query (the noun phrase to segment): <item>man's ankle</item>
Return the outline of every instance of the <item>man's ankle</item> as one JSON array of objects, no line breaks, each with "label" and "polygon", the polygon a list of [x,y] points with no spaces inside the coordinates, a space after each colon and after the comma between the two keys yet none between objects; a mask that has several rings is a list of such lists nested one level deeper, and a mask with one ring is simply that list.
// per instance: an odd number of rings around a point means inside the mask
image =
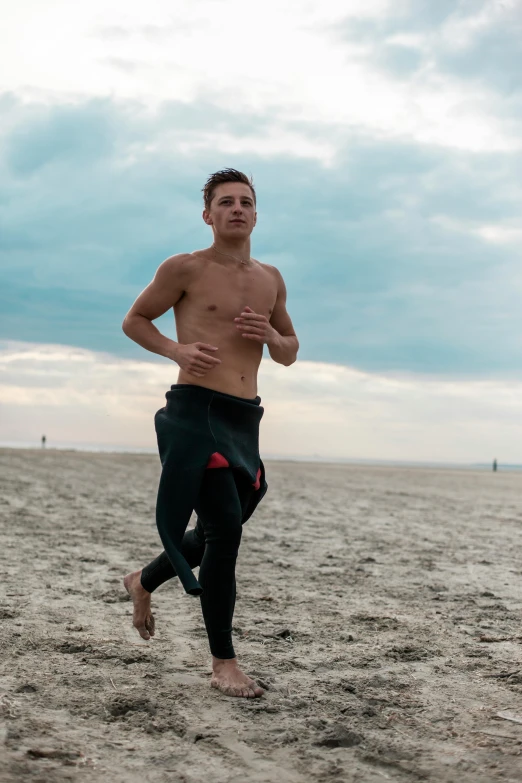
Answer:
[{"label": "man's ankle", "polygon": [[223,668],[227,666],[237,666],[237,657],[229,658],[225,659],[219,658],[212,656],[212,666],[214,670],[217,668]]}]

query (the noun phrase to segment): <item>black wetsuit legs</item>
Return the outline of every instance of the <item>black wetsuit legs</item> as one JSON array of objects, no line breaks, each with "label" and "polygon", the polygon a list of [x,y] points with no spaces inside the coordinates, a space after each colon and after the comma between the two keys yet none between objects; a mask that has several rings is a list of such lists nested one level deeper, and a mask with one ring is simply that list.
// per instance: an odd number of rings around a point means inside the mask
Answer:
[{"label": "black wetsuit legs", "polygon": [[[199,581],[204,591],[200,597],[203,616],[209,639],[211,652],[216,658],[235,658],[232,642],[232,622],[236,595],[235,568],[242,532],[242,520],[253,489],[247,478],[237,474],[230,468],[206,469],[195,508],[198,520],[195,528],[186,532],[180,550],[192,569],[200,565]],[[151,592],[162,583],[177,574],[164,552],[142,570],[141,584]]]}]

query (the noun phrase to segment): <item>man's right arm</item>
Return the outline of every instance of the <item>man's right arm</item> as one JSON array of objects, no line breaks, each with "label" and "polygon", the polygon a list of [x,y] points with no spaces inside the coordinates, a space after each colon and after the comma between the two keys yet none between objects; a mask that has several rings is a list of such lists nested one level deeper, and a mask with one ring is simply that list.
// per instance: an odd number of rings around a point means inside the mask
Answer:
[{"label": "man's right arm", "polygon": [[183,295],[190,272],[190,256],[184,254],[170,257],[160,265],[153,280],[142,292],[135,301],[123,321],[122,328],[126,335],[147,350],[175,361],[179,344],[165,336],[153,325],[152,321],[158,318],[177,303]]},{"label": "man's right arm", "polygon": [[138,297],[125,317],[122,326],[124,333],[144,348],[174,361],[185,371],[197,377],[202,377],[221,362],[218,358],[208,354],[218,350],[217,346],[213,346],[199,342],[187,345],[181,344],[164,336],[151,322],[159,317],[176,304],[182,297],[189,283],[195,259],[189,254],[180,254],[169,258],[160,265],[153,280]]}]

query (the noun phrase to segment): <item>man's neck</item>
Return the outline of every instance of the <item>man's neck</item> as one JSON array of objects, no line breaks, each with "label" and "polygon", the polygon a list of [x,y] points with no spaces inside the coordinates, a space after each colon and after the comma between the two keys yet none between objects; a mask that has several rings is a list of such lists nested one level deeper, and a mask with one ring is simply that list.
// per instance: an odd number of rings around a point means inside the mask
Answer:
[{"label": "man's neck", "polygon": [[250,259],[251,245],[250,238],[238,240],[226,240],[219,238],[215,238],[212,247],[220,253],[244,260]]}]

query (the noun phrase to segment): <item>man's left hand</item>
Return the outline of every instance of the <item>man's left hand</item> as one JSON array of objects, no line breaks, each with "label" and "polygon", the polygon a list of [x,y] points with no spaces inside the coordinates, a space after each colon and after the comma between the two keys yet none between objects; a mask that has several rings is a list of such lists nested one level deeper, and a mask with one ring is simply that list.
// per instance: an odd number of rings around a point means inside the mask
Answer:
[{"label": "man's left hand", "polygon": [[250,307],[246,306],[240,316],[234,319],[236,326],[242,337],[263,344],[269,344],[277,339],[278,333],[270,324],[266,316],[254,312]]}]

